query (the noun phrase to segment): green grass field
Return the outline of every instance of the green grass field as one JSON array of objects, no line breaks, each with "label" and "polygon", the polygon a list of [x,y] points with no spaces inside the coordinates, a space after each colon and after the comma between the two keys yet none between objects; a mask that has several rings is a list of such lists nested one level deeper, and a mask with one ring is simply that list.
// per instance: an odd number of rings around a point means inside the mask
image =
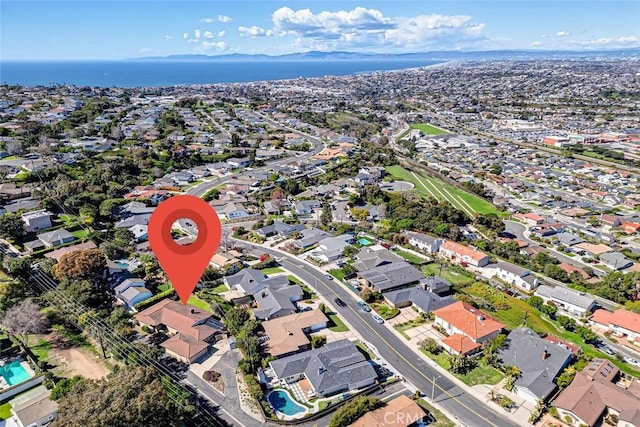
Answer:
[{"label": "green grass field", "polygon": [[441,276],[452,284],[455,285],[462,285],[471,283],[474,281],[474,277],[468,273],[459,273],[459,272],[450,270],[446,265],[442,265],[437,263],[432,263],[422,267],[422,272],[429,276]]},{"label": "green grass field", "polygon": [[279,267],[273,267],[269,268],[265,268],[261,270],[265,275],[269,275],[278,273],[282,273],[286,271],[285,270]]},{"label": "green grass field", "polygon": [[337,314],[333,313],[335,314],[330,314],[326,316],[329,317],[330,321],[329,326],[330,324],[329,329],[334,332],[345,332],[349,330],[347,326],[342,321]]},{"label": "green grass field", "polygon": [[404,259],[408,262],[414,264],[422,264],[426,262],[426,260],[422,258],[412,254],[411,253],[400,250],[394,250],[393,252]]},{"label": "green grass field", "polygon": [[[457,377],[467,385],[470,386],[481,384],[485,384],[494,385],[500,382],[504,375],[495,368],[480,363],[473,369],[464,375],[454,374]],[[448,355],[444,352],[434,355],[422,349],[421,350],[423,353],[434,360],[439,365],[448,371],[450,367],[448,359]]]},{"label": "green grass field", "polygon": [[221,293],[229,291],[229,288],[224,284],[222,284],[212,289],[213,292],[216,293]]},{"label": "green grass field", "polygon": [[450,202],[456,208],[474,217],[475,213],[503,215],[495,206],[483,199],[436,178],[427,175],[421,172],[416,172],[410,171],[400,166],[395,165],[386,168],[386,172],[399,179],[412,182],[416,185],[415,191],[424,196]]},{"label": "green grass field", "polygon": [[210,304],[194,295],[193,295],[188,299],[187,303],[191,305],[201,309],[208,312],[212,312],[212,310]]},{"label": "green grass field", "polygon": [[447,134],[448,132],[440,128],[438,128],[427,123],[421,123],[419,124],[412,124],[409,126],[413,129],[415,129],[420,130],[423,134],[428,135],[436,135]]}]

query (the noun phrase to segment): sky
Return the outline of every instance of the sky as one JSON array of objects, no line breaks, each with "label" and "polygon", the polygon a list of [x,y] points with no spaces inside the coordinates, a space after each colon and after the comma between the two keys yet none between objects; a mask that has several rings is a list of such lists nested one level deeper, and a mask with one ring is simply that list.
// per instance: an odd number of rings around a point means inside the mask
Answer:
[{"label": "sky", "polygon": [[640,46],[640,1],[597,0],[509,0],[489,1],[427,0],[307,1],[239,0],[229,1],[207,0],[196,1],[120,0],[101,1],[87,0],[61,1],[0,0],[0,60],[87,59],[119,59],[180,54],[202,54],[213,55],[239,53],[276,55],[314,50],[389,53],[422,52],[444,50],[549,49],[593,50]]}]

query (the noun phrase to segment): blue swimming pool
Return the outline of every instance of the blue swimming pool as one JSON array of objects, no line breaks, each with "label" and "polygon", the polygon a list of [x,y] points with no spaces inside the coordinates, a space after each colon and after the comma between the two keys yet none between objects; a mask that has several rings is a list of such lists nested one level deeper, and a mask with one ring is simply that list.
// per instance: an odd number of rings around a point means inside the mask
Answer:
[{"label": "blue swimming pool", "polygon": [[0,374],[5,380],[9,386],[12,386],[23,382],[32,377],[25,369],[22,365],[20,361],[15,361],[7,365],[0,367]]},{"label": "blue swimming pool", "polygon": [[363,246],[367,246],[372,245],[372,242],[366,239],[362,238],[361,238],[357,241]]},{"label": "blue swimming pool", "polygon": [[291,416],[307,411],[305,410],[307,409],[298,404],[291,398],[287,392],[281,390],[277,390],[272,392],[268,395],[267,399],[276,410],[286,415]]}]

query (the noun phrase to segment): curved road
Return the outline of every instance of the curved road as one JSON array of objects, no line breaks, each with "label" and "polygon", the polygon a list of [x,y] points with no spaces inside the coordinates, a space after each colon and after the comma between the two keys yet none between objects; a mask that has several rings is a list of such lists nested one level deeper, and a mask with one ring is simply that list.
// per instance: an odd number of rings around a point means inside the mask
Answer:
[{"label": "curved road", "polygon": [[[280,259],[280,264],[299,277],[331,302],[338,297],[346,303],[347,307],[336,307],[338,313],[342,316],[361,334],[363,338],[377,348],[379,355],[394,367],[394,369],[408,381],[420,389],[425,395],[430,396],[432,388],[432,379],[440,375],[439,371],[432,367],[423,359],[417,356],[405,343],[386,327],[375,322],[370,314],[359,311],[356,307],[356,295],[334,280],[327,280],[320,271],[295,257],[263,246],[241,241],[240,246],[249,246]],[[518,425],[496,411],[490,409],[475,397],[467,393],[447,378],[443,376],[436,380],[434,401],[456,416],[456,424],[477,427],[485,426],[505,427]]]}]

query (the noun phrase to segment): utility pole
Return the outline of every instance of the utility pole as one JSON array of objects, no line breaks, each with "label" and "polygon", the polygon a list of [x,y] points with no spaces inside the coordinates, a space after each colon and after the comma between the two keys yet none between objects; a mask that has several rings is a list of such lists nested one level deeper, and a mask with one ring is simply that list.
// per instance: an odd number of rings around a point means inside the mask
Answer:
[{"label": "utility pole", "polygon": [[432,386],[431,403],[435,402],[434,401],[434,398],[435,386],[437,379],[438,379],[443,375],[438,375],[436,378],[435,374],[432,381]]}]

